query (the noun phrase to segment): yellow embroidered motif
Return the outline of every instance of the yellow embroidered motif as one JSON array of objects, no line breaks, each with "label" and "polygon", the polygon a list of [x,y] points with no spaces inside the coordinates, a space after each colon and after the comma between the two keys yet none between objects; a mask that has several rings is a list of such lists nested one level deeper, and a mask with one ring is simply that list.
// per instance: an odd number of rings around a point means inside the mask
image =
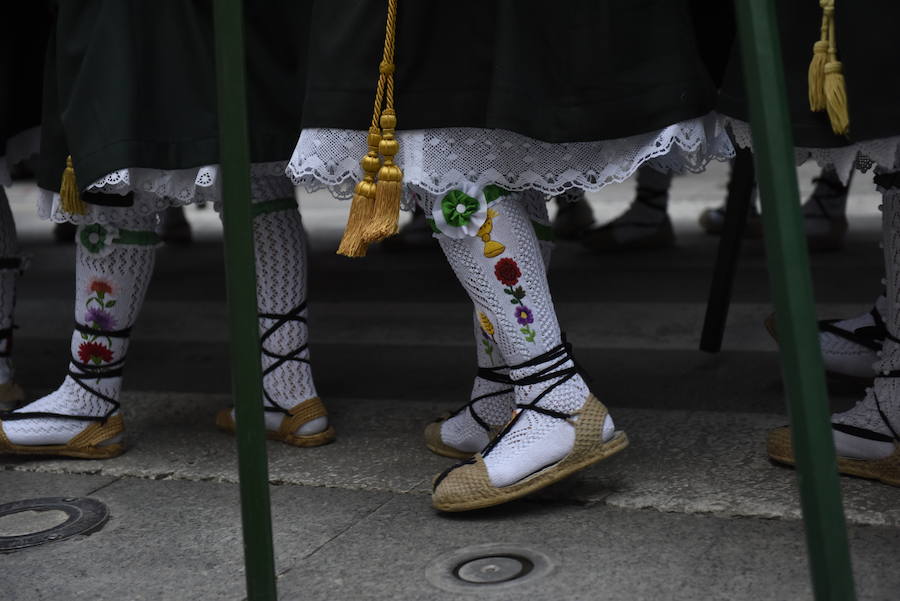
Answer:
[{"label": "yellow embroidered motif", "polygon": [[487,213],[487,217],[484,223],[478,230],[477,235],[484,243],[484,256],[487,258],[494,258],[505,252],[505,246],[498,242],[491,240],[490,234],[493,228],[492,220],[500,214],[492,209],[488,209]]},{"label": "yellow embroidered motif", "polygon": [[490,336],[493,336],[495,333],[494,327],[490,320],[483,312],[479,312],[479,317],[480,325],[483,331]]}]

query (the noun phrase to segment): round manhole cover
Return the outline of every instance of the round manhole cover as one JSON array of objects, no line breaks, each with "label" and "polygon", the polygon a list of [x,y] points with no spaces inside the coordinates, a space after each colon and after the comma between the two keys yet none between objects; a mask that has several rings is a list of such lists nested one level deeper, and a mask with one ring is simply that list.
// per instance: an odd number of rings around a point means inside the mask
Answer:
[{"label": "round manhole cover", "polygon": [[488,556],[466,561],[457,567],[456,574],[459,579],[469,583],[484,584],[500,583],[523,577],[530,572],[533,567],[532,563],[528,558],[506,555]]},{"label": "round manhole cover", "polygon": [[435,559],[426,569],[426,577],[431,584],[449,592],[459,592],[474,593],[515,587],[528,582],[532,582],[549,574],[553,569],[553,562],[546,554],[521,545],[502,543],[490,543],[461,548],[445,554]]},{"label": "round manhole cover", "polygon": [[18,501],[0,505],[0,553],[7,553],[42,544],[62,540],[80,534],[90,534],[100,529],[110,517],[107,507],[98,500],[89,498],[52,497]]}]

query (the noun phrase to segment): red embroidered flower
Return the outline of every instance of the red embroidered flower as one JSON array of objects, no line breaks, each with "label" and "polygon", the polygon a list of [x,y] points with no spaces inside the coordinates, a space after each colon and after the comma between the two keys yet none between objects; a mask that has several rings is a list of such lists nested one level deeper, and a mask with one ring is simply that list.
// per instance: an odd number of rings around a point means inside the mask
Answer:
[{"label": "red embroidered flower", "polygon": [[512,286],[516,284],[521,274],[517,264],[513,259],[508,258],[500,259],[495,266],[495,275],[500,282],[507,286]]},{"label": "red embroidered flower", "polygon": [[93,292],[103,293],[107,294],[111,294],[113,290],[112,286],[108,283],[102,280],[93,280],[90,285],[90,290]]},{"label": "red embroidered flower", "polygon": [[111,362],[113,358],[113,352],[108,347],[96,342],[85,342],[80,345],[78,351],[79,359],[85,364],[90,363],[99,364],[102,362]]}]

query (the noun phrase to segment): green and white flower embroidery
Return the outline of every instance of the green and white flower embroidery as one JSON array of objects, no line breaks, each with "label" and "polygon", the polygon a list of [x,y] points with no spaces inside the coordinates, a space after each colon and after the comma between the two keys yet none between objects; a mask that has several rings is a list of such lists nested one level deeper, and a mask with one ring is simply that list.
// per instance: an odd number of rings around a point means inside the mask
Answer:
[{"label": "green and white flower embroidery", "polygon": [[103,257],[109,255],[113,249],[113,241],[119,237],[119,232],[117,228],[107,225],[93,224],[81,227],[78,234],[81,245],[90,253],[98,257]]},{"label": "green and white flower embroidery", "polygon": [[488,218],[488,207],[506,192],[491,184],[480,190],[475,184],[469,184],[462,190],[456,189],[450,191],[440,199],[435,202],[432,210],[433,228],[436,232],[443,234],[450,238],[459,239],[469,236],[476,236],[479,230]]}]

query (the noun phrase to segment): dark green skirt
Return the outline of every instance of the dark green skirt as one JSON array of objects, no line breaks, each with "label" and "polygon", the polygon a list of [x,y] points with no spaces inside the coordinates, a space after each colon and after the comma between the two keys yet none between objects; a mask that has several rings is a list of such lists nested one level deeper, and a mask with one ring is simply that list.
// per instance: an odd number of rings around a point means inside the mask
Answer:
[{"label": "dark green skirt", "polygon": [[42,73],[47,40],[52,24],[52,16],[47,3],[41,0],[16,1],[4,2],[0,9],[0,25],[3,31],[0,35],[0,156],[6,155],[7,142],[11,138],[29,129],[39,126],[41,117],[40,106]]},{"label": "dark green skirt", "polygon": [[[814,42],[819,39],[821,14],[817,1],[776,1],[794,141],[796,146],[824,148],[842,146],[869,140],[900,135],[900,46],[897,41],[897,26],[900,22],[900,4],[895,0],[868,0],[864,2],[843,1],[836,4],[837,46],[846,81],[851,133],[846,137],[833,134],[826,114],[809,111],[807,75]],[[719,112],[747,121],[748,117],[740,59],[735,51],[727,71],[718,106]]]},{"label": "dark green skirt", "polygon": [[[570,142],[612,139],[653,131],[710,112],[715,102],[716,57],[728,53],[733,25],[714,1],[660,0],[561,0],[551,3],[535,0],[459,0],[452,2],[399,1],[396,47],[396,71],[398,127],[404,129],[459,127],[503,129],[548,142]],[[382,52],[387,3],[382,0],[320,0],[314,3],[310,24],[310,48],[303,127],[365,130],[371,118],[374,88]]]},{"label": "dark green skirt", "polygon": [[[58,189],[67,154],[72,156],[78,183],[82,189],[109,173],[123,168],[184,169],[219,163],[214,47],[211,0],[82,0],[61,2],[45,70],[42,153],[39,185],[46,190]],[[268,0],[264,2],[245,2],[245,34],[248,71],[248,93],[251,157],[254,162],[288,161],[300,131],[300,112],[304,96],[303,68],[307,45],[308,3],[294,0]]]}]

